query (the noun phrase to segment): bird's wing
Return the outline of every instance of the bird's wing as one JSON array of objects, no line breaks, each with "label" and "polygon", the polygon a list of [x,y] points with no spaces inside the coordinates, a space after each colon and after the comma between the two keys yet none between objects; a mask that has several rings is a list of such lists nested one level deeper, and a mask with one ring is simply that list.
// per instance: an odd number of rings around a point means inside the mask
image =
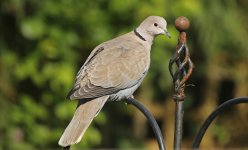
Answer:
[{"label": "bird's wing", "polygon": [[68,95],[68,98],[73,99],[94,98],[115,93],[123,89],[129,88],[137,84],[143,77],[148,69],[150,61],[150,51],[145,49],[141,44],[133,42],[132,39],[128,39],[124,41],[123,40],[110,43],[106,43],[99,46],[94,50],[78,73],[74,87]]}]

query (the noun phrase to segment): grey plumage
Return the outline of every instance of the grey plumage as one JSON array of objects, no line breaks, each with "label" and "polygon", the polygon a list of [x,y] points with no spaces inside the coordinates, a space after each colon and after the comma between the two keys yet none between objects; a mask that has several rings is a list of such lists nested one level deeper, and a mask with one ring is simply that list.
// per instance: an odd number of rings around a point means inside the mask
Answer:
[{"label": "grey plumage", "polygon": [[79,104],[73,117],[70,123],[67,127],[59,141],[59,145],[64,146],[72,145],[79,142],[92,120],[101,109],[107,100],[116,100],[130,97],[142,82],[149,68],[150,62],[150,50],[152,45],[153,39],[156,35],[163,34],[169,35],[166,29],[167,22],[162,17],[156,16],[150,16],[142,22],[136,30],[103,43],[98,46],[94,49],[77,74],[74,86],[67,96],[68,99],[80,99]]}]

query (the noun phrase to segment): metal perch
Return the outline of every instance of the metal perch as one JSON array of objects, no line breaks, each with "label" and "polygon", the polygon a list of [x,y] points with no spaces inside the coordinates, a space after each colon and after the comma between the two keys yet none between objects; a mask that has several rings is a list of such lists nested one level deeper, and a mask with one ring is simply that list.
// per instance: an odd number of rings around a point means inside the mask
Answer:
[{"label": "metal perch", "polygon": [[[175,22],[175,26],[180,33],[178,41],[178,44],[175,52],[170,60],[169,65],[169,70],[171,75],[173,79],[174,87],[175,95],[174,93],[173,100],[174,98],[176,104],[175,113],[175,119],[174,140],[174,149],[176,150],[180,150],[181,148],[182,137],[183,131],[183,115],[184,111],[183,106],[185,96],[184,91],[185,87],[185,83],[188,79],[192,73],[193,68],[194,66],[190,58],[189,47],[188,49],[187,43],[186,30],[189,28],[190,24],[189,20],[185,17],[178,17]],[[173,67],[174,63],[177,67],[177,70],[175,71],[174,72]]]},{"label": "metal perch", "polygon": [[205,133],[209,126],[212,122],[222,111],[231,107],[238,104],[244,103],[248,103],[248,97],[242,97],[240,98],[235,98],[227,101],[222,104],[216,108],[217,109],[213,111],[208,117],[205,121],[200,129],[197,134],[193,143],[193,144],[192,148],[194,149],[198,149],[203,137],[205,134]]},{"label": "metal perch", "polygon": [[130,98],[125,100],[127,103],[131,104],[137,108],[145,115],[151,126],[155,134],[159,147],[160,150],[165,150],[165,146],[163,136],[159,127],[155,119],[148,109],[143,105],[133,98]]}]

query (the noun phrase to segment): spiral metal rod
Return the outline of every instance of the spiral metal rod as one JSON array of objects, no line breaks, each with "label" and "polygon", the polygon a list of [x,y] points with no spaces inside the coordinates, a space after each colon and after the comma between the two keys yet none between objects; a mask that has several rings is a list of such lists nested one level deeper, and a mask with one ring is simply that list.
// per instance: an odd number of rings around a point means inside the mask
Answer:
[{"label": "spiral metal rod", "polygon": [[[184,91],[185,89],[185,84],[187,80],[188,80],[192,73],[194,65],[190,58],[189,47],[188,49],[187,42],[186,31],[189,27],[189,21],[187,18],[183,17],[178,17],[175,22],[176,27],[180,33],[176,50],[172,56],[169,62],[169,70],[173,80],[174,87],[174,91],[173,100],[174,98],[176,104],[175,107],[175,119],[174,140],[174,148],[175,150],[179,150],[181,149],[181,145],[183,132],[183,118],[184,110],[183,106],[185,95]],[[176,65],[177,70],[174,70],[174,69]]]}]

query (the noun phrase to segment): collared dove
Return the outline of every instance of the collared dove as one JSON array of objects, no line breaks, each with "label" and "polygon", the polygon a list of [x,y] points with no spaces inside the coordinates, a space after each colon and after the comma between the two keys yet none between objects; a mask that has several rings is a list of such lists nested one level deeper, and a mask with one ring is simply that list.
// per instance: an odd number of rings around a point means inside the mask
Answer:
[{"label": "collared dove", "polygon": [[150,65],[150,52],[154,37],[160,34],[164,34],[170,37],[170,35],[166,28],[167,24],[166,20],[164,18],[157,16],[149,16],[133,31],[103,43],[96,47],[91,53],[79,71],[76,77],[74,86],[67,96],[67,99],[78,99],[79,101],[76,111],[71,121],[65,130],[59,141],[59,145],[65,147],[80,142],[86,130],[89,126],[95,116],[97,115],[104,105],[106,101],[124,99],[133,96],[134,91],[138,88],[146,75]]}]

